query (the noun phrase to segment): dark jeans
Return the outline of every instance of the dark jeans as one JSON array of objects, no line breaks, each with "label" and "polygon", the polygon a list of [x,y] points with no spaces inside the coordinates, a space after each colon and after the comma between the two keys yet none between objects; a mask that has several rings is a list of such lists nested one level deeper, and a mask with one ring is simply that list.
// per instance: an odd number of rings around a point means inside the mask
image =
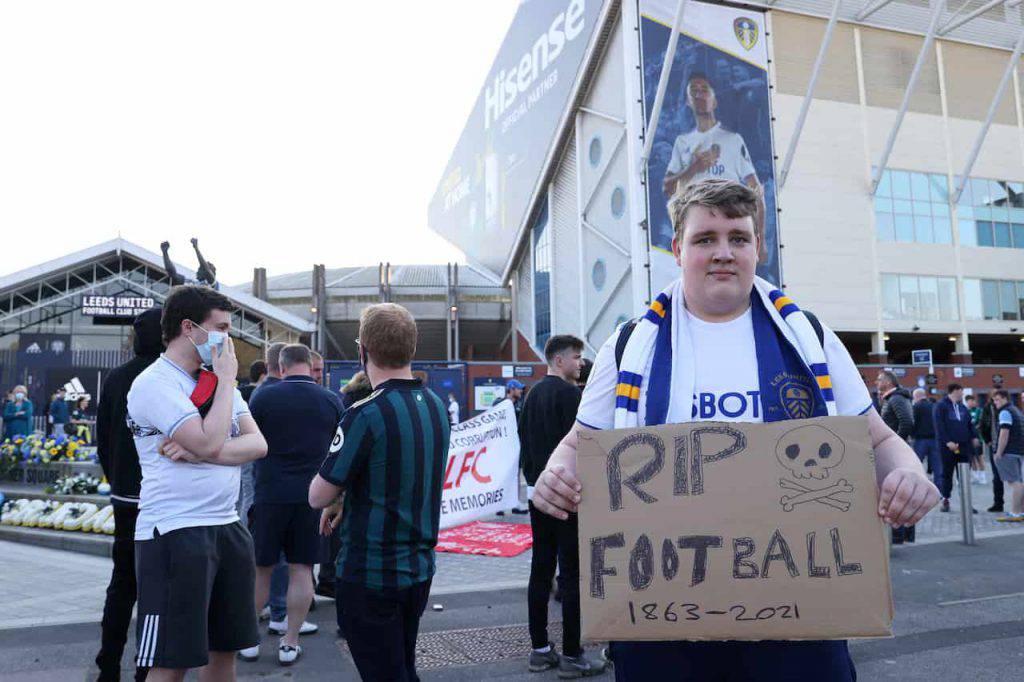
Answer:
[{"label": "dark jeans", "polygon": [[937,487],[941,487],[942,477],[942,457],[940,453],[939,446],[935,438],[926,439],[925,438],[915,439],[913,446],[914,451],[922,462],[927,462],[931,469],[934,483]]},{"label": "dark jeans", "polygon": [[959,454],[955,454],[949,449],[945,443],[939,443],[938,445],[942,458],[942,473],[940,491],[942,497],[947,499],[951,497],[954,473],[958,463],[969,463],[974,454],[973,444],[969,442],[965,443],[959,443]]},{"label": "dark jeans", "polygon": [[570,514],[569,519],[562,521],[537,510],[530,502],[529,507],[533,539],[533,549],[528,590],[528,612],[529,628],[533,649],[543,648],[549,644],[547,627],[548,621],[548,605],[552,582],[557,566],[559,570],[559,586],[562,598],[563,632],[563,654],[574,657],[581,654],[578,543],[578,519],[576,514]]},{"label": "dark jeans", "polygon": [[361,678],[366,681],[419,682],[415,667],[415,648],[420,621],[429,595],[431,579],[399,590],[377,590],[339,580],[336,584],[338,620]]},{"label": "dark jeans", "polygon": [[336,568],[337,557],[341,547],[340,526],[335,528],[331,535],[327,537],[320,536],[321,552],[320,570],[318,581],[319,586],[335,586]]},{"label": "dark jeans", "polygon": [[[107,590],[102,619],[101,647],[95,661],[100,671],[99,682],[113,682],[120,679],[121,660],[127,637],[137,593],[135,566],[134,538],[138,510],[135,506],[114,506],[115,531],[112,551],[113,569]],[[137,667],[135,680],[145,680],[148,669]]]},{"label": "dark jeans", "polygon": [[993,477],[992,482],[994,501],[994,506],[1000,507],[1004,506],[1004,485],[998,468],[995,463],[994,457],[995,447],[989,447],[989,458]]},{"label": "dark jeans", "polygon": [[610,652],[614,665],[615,679],[620,682],[639,680],[698,680],[705,682],[855,682],[858,676],[849,654],[846,640],[829,641],[769,641],[751,642],[731,641],[709,642],[610,642]]}]

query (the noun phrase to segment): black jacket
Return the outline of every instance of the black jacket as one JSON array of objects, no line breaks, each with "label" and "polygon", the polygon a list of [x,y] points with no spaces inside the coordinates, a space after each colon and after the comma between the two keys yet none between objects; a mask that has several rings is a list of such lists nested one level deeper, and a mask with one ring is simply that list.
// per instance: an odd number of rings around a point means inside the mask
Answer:
[{"label": "black jacket", "polygon": [[549,375],[536,384],[528,394],[520,416],[518,428],[521,446],[521,466],[527,484],[533,486],[546,465],[550,456],[562,439],[573,427],[581,397],[581,389],[558,377]]},{"label": "black jacket", "polygon": [[901,439],[908,440],[914,428],[914,415],[911,403],[911,393],[902,387],[898,387],[882,400],[881,407],[881,416],[883,420]]},{"label": "black jacket", "polygon": [[934,403],[927,399],[923,399],[913,404],[913,415],[914,425],[912,435],[915,440],[935,439],[935,433],[933,419]]},{"label": "black jacket", "polygon": [[998,429],[998,411],[995,407],[994,403],[990,397],[982,411],[982,415],[980,419],[977,431],[980,439],[992,446],[997,444],[996,438]]},{"label": "black jacket", "polygon": [[96,436],[97,454],[104,473],[111,487],[111,504],[138,506],[141,477],[141,471],[133,437],[127,426],[127,395],[132,384],[142,371],[156,360],[163,349],[160,326],[160,309],[152,309],[141,314],[135,319],[134,358],[110,372],[103,385],[97,413]]}]

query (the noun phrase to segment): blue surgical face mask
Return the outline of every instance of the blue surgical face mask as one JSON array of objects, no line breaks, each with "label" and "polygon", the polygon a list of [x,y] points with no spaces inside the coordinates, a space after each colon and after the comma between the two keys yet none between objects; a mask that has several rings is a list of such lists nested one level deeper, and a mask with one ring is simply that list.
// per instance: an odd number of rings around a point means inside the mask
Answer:
[{"label": "blue surgical face mask", "polygon": [[17,401],[21,401],[25,399],[26,395],[26,394],[22,392],[18,392],[16,393],[15,394],[15,398]]},{"label": "blue surgical face mask", "polygon": [[200,326],[193,323],[197,328],[202,329],[207,333],[207,339],[203,344],[198,344],[189,337],[200,357],[201,361],[204,365],[212,365],[213,355],[213,348],[217,347],[219,352],[227,337],[226,333],[218,331],[210,331]]}]

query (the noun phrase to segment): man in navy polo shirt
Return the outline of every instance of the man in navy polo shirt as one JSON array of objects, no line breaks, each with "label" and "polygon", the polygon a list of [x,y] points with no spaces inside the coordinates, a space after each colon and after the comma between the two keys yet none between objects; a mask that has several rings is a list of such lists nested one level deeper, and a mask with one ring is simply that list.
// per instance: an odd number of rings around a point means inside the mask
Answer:
[{"label": "man in navy polo shirt", "polygon": [[310,348],[300,344],[285,346],[279,354],[283,378],[279,383],[262,386],[251,398],[250,411],[268,441],[268,455],[255,469],[255,499],[252,512],[252,522],[257,570],[256,579],[256,605],[266,603],[270,588],[271,575],[283,550],[288,565],[287,626],[280,644],[278,656],[280,664],[289,665],[301,654],[298,637],[313,598],[312,565],[318,562],[319,545],[318,532],[320,512],[311,508],[307,500],[308,487],[329,450],[343,411],[340,398],[317,384],[311,376],[312,360]]}]

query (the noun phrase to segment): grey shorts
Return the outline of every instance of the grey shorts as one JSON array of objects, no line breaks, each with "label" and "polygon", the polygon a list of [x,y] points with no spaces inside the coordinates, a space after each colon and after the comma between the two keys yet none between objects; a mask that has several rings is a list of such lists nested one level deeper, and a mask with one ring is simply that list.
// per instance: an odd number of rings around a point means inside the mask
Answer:
[{"label": "grey shorts", "polygon": [[1007,483],[1020,483],[1024,482],[1024,477],[1022,477],[1022,467],[1024,467],[1024,456],[1015,454],[1004,454],[1001,458],[995,461],[996,466],[1003,481]]},{"label": "grey shorts", "polygon": [[255,572],[252,539],[247,529],[239,522],[223,525],[181,528],[164,534],[155,531],[153,539],[135,542],[135,553],[138,593],[137,637],[138,649],[136,664],[141,667],[184,669],[200,667],[208,664],[208,651],[235,651],[256,645],[259,641],[255,608],[254,587]]}]

